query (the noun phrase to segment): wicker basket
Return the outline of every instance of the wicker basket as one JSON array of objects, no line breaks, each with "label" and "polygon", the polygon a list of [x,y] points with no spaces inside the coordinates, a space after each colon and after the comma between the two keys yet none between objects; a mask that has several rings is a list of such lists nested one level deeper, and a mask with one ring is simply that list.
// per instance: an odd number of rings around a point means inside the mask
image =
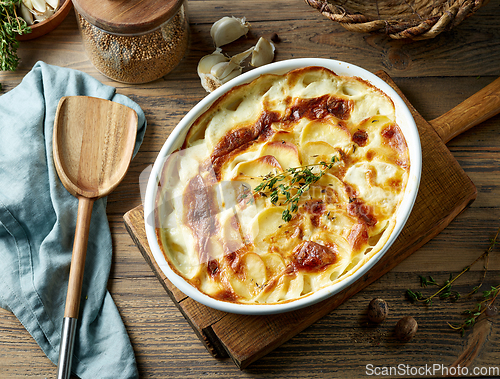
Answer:
[{"label": "wicker basket", "polygon": [[383,33],[394,39],[410,39],[417,40],[433,38],[444,31],[450,30],[459,24],[466,18],[472,15],[481,7],[486,4],[489,0],[388,0],[342,0],[338,1],[332,0],[304,0],[307,4],[318,10],[325,16],[334,21],[338,22],[349,31],[362,32]]}]

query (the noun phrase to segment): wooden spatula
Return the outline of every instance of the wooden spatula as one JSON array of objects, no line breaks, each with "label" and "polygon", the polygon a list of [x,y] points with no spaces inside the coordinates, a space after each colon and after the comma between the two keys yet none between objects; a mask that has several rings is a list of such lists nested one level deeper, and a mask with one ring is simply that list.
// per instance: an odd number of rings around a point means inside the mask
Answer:
[{"label": "wooden spatula", "polygon": [[126,106],[107,100],[83,96],[61,97],[55,119],[53,137],[53,151],[54,163],[61,181],[68,191],[79,200],[78,211],[67,294],[58,366],[58,378],[69,378],[71,370],[71,360],[79,308],[91,215],[94,201],[112,192],[124,177],[131,161],[137,133],[137,115],[134,110]]}]

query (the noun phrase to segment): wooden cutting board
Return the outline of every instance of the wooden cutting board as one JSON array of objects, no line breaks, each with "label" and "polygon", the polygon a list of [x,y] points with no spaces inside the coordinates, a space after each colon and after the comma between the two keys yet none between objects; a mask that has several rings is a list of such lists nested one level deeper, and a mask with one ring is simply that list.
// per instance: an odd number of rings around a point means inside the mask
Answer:
[{"label": "wooden cutting board", "polygon": [[447,148],[445,143],[455,136],[492,116],[500,111],[500,97],[494,93],[500,88],[500,78],[450,111],[429,123],[424,120],[404,96],[384,71],[376,74],[390,84],[405,101],[412,113],[420,133],[423,157],[421,184],[414,208],[404,228],[392,247],[372,269],[350,287],[323,302],[307,308],[282,314],[265,316],[251,316],[231,314],[212,309],[196,302],[179,291],[163,274],[156,263],[149,248],[145,234],[143,210],[142,206],[132,209],[124,215],[125,224],[132,238],[171,298],[210,353],[217,357],[231,357],[237,366],[241,369],[268,353],[307,327],[332,311],[342,303],[389,271],[439,233],[476,198],[476,188]]}]

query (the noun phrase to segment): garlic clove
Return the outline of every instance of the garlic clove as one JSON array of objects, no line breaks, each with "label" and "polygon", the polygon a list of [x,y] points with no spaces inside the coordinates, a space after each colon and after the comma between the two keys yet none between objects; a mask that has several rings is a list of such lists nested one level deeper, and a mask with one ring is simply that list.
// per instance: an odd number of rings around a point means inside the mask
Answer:
[{"label": "garlic clove", "polygon": [[48,5],[54,10],[56,10],[60,7],[59,6],[60,1],[58,0],[45,0]]},{"label": "garlic clove", "polygon": [[242,73],[243,68],[241,67],[241,63],[251,54],[254,48],[253,47],[249,49],[230,58],[230,59],[221,53],[221,49],[217,48],[212,54],[202,57],[198,64],[198,74],[201,80],[202,87],[208,92],[211,92],[220,86]]},{"label": "garlic clove", "polygon": [[213,67],[220,63],[229,62],[229,58],[222,54],[220,48],[217,48],[213,53],[205,56],[201,58],[198,64],[197,71],[200,78],[202,86],[207,92],[211,92],[217,88],[222,84],[219,79],[215,77],[210,73]]},{"label": "garlic clove", "polygon": [[[210,73],[212,75],[217,78],[221,79],[229,74],[232,70],[230,66],[229,62],[221,62],[216,64],[211,68]],[[230,65],[233,66],[235,65]]]},{"label": "garlic clove", "polygon": [[45,12],[41,13],[37,12],[38,11],[33,11],[34,17],[36,21],[40,22],[45,20],[51,17],[55,12],[54,10],[47,6]]},{"label": "garlic clove", "polygon": [[252,53],[251,65],[255,67],[259,67],[272,62],[274,58],[275,47],[273,43],[262,37],[260,37]]},{"label": "garlic clove", "polygon": [[[25,5],[24,0],[23,0],[23,4],[22,2],[20,8],[21,13],[21,17],[25,20],[28,26],[33,25],[34,19],[33,21],[33,16],[29,8]],[[31,1],[30,4],[31,6]]]},{"label": "garlic clove", "polygon": [[32,10],[33,10],[33,5],[31,0],[22,0],[22,5],[24,5],[27,9]]},{"label": "garlic clove", "polygon": [[33,7],[34,10],[39,13],[44,14],[46,10],[47,6],[45,0],[31,0]]},{"label": "garlic clove", "polygon": [[250,25],[246,21],[245,17],[241,18],[231,17],[226,16],[215,22],[212,26],[210,33],[216,47],[219,47],[232,42],[245,35],[248,33]]},{"label": "garlic clove", "polygon": [[242,72],[242,67],[238,65],[233,62],[220,62],[212,67],[210,74],[214,77],[218,79],[222,83],[229,81],[228,77],[234,77],[233,73],[237,72],[238,74]]},{"label": "garlic clove", "polygon": [[215,65],[222,62],[228,62],[229,58],[222,54],[220,48],[217,48],[212,54],[208,55],[205,56],[201,58],[198,64],[198,69],[197,67],[198,74],[203,73],[209,73],[214,65]]},{"label": "garlic clove", "polygon": [[[232,57],[226,67],[221,76],[218,77],[221,79],[226,79],[230,74],[234,72],[238,72],[239,74],[237,75],[241,74],[242,70],[241,63],[250,55],[253,50],[253,47],[249,49]],[[225,80],[228,81],[229,79]]]},{"label": "garlic clove", "polygon": [[225,83],[238,76],[242,73],[242,67],[237,67],[231,71],[229,75],[228,75],[220,81],[223,83]]}]

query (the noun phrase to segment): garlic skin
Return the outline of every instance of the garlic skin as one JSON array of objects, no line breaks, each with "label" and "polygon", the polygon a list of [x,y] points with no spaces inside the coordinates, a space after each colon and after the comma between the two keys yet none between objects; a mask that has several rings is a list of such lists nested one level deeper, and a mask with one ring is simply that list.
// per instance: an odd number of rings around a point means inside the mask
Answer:
[{"label": "garlic skin", "polygon": [[207,92],[211,92],[228,81],[241,74],[242,70],[241,63],[252,53],[254,48],[253,47],[230,58],[227,57],[221,53],[221,49],[217,48],[212,54],[202,57],[199,62],[197,70],[200,77],[202,86]]},{"label": "garlic skin", "polygon": [[213,66],[210,72],[212,75],[219,79],[222,84],[223,84],[242,73],[242,69],[241,64],[253,51],[253,47],[249,49],[232,57],[228,62],[222,62],[217,64]]},{"label": "garlic skin", "polygon": [[252,56],[250,64],[254,67],[259,67],[272,62],[274,58],[275,47],[273,43],[262,37],[260,37],[252,53]]},{"label": "garlic skin", "polygon": [[219,47],[232,42],[245,35],[248,33],[250,26],[246,21],[245,17],[239,18],[226,16],[215,22],[212,26],[210,33],[216,47]]}]

